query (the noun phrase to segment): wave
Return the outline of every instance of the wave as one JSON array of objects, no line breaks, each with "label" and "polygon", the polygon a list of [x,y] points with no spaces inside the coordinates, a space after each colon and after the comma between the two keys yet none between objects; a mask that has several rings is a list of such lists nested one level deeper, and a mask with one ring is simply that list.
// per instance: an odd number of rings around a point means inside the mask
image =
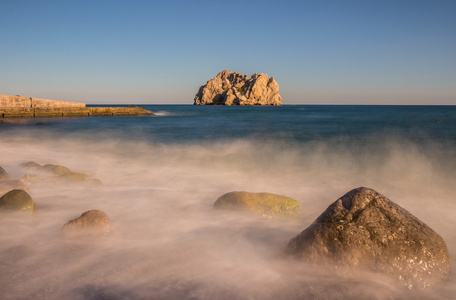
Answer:
[{"label": "wave", "polygon": [[[454,183],[456,159],[454,146],[432,142],[422,145],[400,138],[379,141],[375,139],[357,145],[328,140],[303,143],[252,139],[239,139],[192,143],[157,143],[152,140],[130,142],[126,140],[99,138],[103,133],[90,132],[91,136],[48,134],[40,136],[33,134],[2,134],[0,165],[17,179],[25,173],[18,165],[31,160],[41,164],[57,163],[99,179],[104,183],[100,189],[76,185],[66,186],[44,183],[32,185],[30,189],[39,211],[39,218],[32,224],[0,218],[0,288],[4,299],[30,298],[39,299],[148,299],[152,298],[181,299],[311,298],[339,299],[341,294],[356,299],[387,299],[392,298],[416,299],[417,294],[399,289],[377,274],[356,274],[349,278],[292,262],[277,259],[276,255],[283,245],[309,225],[330,204],[347,191],[359,186],[367,186],[375,189],[411,212],[444,237],[453,257],[456,246],[456,237],[453,231],[456,208]],[[235,190],[276,193],[296,199],[300,203],[302,214],[298,221],[279,222],[230,213],[215,213],[212,205],[220,195]],[[90,243],[67,244],[60,236],[60,229],[64,223],[90,209],[100,209],[108,213],[116,233],[111,239]],[[451,274],[447,284],[442,289],[419,295],[428,298],[450,298],[456,292],[456,279]]]}]

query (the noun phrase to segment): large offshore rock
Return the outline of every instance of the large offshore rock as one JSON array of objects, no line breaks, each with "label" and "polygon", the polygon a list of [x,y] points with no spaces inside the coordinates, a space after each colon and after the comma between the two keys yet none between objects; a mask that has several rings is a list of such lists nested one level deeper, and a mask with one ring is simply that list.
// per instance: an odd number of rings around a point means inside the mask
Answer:
[{"label": "large offshore rock", "polygon": [[0,181],[7,180],[11,179],[9,174],[1,167],[0,168]]},{"label": "large offshore rock", "polygon": [[425,224],[407,211],[372,189],[361,187],[349,192],[330,205],[307,229],[289,241],[283,251],[306,262],[323,265],[331,265],[339,269],[364,270],[379,272],[398,280],[410,288],[427,288],[443,282],[449,274],[450,259],[447,247],[443,239],[435,232]]},{"label": "large offshore rock", "polygon": [[103,237],[109,235],[111,228],[110,221],[107,215],[103,211],[97,210],[90,210],[85,212],[79,217],[75,219],[71,220],[64,225],[61,230],[63,235],[68,238],[91,237]]},{"label": "large offshore rock", "polygon": [[36,206],[33,200],[29,194],[23,190],[19,189],[15,189],[10,191],[4,195],[0,199],[0,209],[3,209],[17,211],[28,211],[32,212],[36,211]]},{"label": "large offshore rock", "polygon": [[250,79],[245,75],[238,73],[224,70],[200,88],[194,99],[194,105],[282,105],[282,99],[279,93],[279,86],[272,76],[270,79],[266,74],[260,74],[256,73],[252,75]]},{"label": "large offshore rock", "polygon": [[300,214],[300,210],[299,203],[293,199],[279,195],[268,193],[233,192],[230,192],[219,197],[214,204],[214,207],[220,209],[225,209],[245,211],[265,217],[280,219],[299,218]]}]

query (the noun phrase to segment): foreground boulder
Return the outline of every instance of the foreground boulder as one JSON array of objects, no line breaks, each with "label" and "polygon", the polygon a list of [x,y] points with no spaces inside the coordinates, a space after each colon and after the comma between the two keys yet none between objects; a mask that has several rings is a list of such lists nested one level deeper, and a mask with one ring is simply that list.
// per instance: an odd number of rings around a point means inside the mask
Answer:
[{"label": "foreground boulder", "polygon": [[250,79],[245,75],[238,73],[224,70],[215,77],[208,81],[206,85],[201,86],[194,99],[194,105],[282,105],[282,99],[279,93],[279,86],[272,76],[270,79],[266,74],[260,74],[256,73],[252,75]]},{"label": "foreground boulder", "polygon": [[11,179],[9,174],[1,167],[0,168],[0,181],[7,180]]},{"label": "foreground boulder", "polygon": [[75,219],[71,220],[64,225],[61,230],[63,235],[68,238],[89,237],[103,237],[109,235],[111,228],[110,221],[107,215],[103,211],[97,210],[90,210],[85,212],[79,217]]},{"label": "foreground boulder", "polygon": [[10,191],[4,195],[0,199],[0,209],[10,210],[17,211],[27,211],[32,212],[36,211],[36,206],[33,200],[29,194],[23,190],[19,189],[15,189]]},{"label": "foreground boulder", "polygon": [[299,204],[296,200],[275,194],[265,193],[234,192],[230,192],[219,197],[214,204],[214,207],[220,209],[225,209],[245,211],[265,217],[281,219],[295,218],[299,218],[300,214],[300,209]]},{"label": "foreground boulder", "polygon": [[365,270],[379,272],[398,280],[410,288],[427,288],[443,282],[448,277],[450,260],[447,247],[442,238],[425,224],[407,211],[372,189],[361,187],[347,193],[331,205],[317,218],[315,222],[288,243],[284,249],[285,253],[296,257],[307,262],[322,265],[330,265],[340,269]]}]

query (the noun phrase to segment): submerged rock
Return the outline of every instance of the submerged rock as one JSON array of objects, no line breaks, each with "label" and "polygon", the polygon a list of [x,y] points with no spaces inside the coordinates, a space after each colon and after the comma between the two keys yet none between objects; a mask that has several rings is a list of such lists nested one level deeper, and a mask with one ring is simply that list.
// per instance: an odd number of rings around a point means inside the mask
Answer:
[{"label": "submerged rock", "polygon": [[425,224],[407,211],[372,189],[361,187],[347,193],[331,205],[304,231],[289,241],[283,251],[288,254],[310,263],[331,265],[339,269],[364,270],[379,272],[396,279],[410,288],[428,288],[443,282],[448,277],[450,260],[447,247],[443,239]]},{"label": "submerged rock", "polygon": [[103,183],[99,180],[94,178],[90,178],[88,175],[81,173],[72,173],[74,172],[70,173],[59,176],[60,179],[66,181],[64,182],[80,183],[80,182],[92,184],[96,185],[100,185]]},{"label": "submerged rock", "polygon": [[99,179],[92,178],[87,175],[83,173],[77,173],[72,171],[68,168],[60,165],[49,164],[42,166],[32,161],[20,165],[24,168],[34,173],[35,172],[42,175],[32,174],[27,174],[21,178],[21,181],[29,183],[39,181],[59,180],[65,183],[87,183],[95,185],[102,185],[102,183]]},{"label": "submerged rock", "polygon": [[4,195],[0,199],[0,208],[2,209],[18,211],[28,211],[32,212],[36,211],[36,206],[33,200],[29,194],[23,190],[19,189],[15,189],[10,191]]},{"label": "submerged rock", "polygon": [[194,99],[194,105],[282,105],[282,99],[279,93],[279,86],[272,76],[270,79],[266,74],[260,74],[256,73],[252,75],[250,79],[245,75],[238,73],[224,70],[200,88]]},{"label": "submerged rock", "polygon": [[72,171],[65,167],[60,165],[48,164],[39,168],[39,171],[55,175],[60,176],[72,173]]},{"label": "submerged rock", "polygon": [[29,170],[35,170],[41,167],[41,165],[35,162],[31,161],[24,163],[20,165],[21,167],[26,169]]},{"label": "submerged rock", "polygon": [[26,184],[30,184],[41,181],[41,179],[42,179],[40,175],[32,174],[26,174],[22,177],[21,177],[20,181]]},{"label": "submerged rock", "polygon": [[12,190],[17,189],[28,191],[29,189],[27,185],[23,182],[20,180],[7,180],[9,181],[4,181],[0,182],[0,195]]},{"label": "submerged rock", "polygon": [[103,211],[97,210],[90,210],[85,212],[79,217],[75,219],[71,220],[64,225],[61,230],[63,235],[68,238],[87,237],[101,237],[109,235],[111,228],[110,221],[107,215]]},{"label": "submerged rock", "polygon": [[265,193],[235,192],[230,192],[219,197],[214,204],[214,207],[220,209],[227,209],[245,211],[265,217],[282,219],[293,218],[299,218],[300,214],[300,209],[299,204],[296,200],[275,194]]},{"label": "submerged rock", "polygon": [[7,180],[11,179],[9,174],[1,167],[0,168],[0,181]]}]

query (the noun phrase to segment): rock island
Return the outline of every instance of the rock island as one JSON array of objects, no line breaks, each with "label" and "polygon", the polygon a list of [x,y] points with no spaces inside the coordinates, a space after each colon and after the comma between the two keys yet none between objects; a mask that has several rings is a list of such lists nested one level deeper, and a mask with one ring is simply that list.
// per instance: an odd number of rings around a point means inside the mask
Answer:
[{"label": "rock island", "polygon": [[194,105],[261,105],[278,106],[282,105],[282,98],[279,94],[279,86],[273,77],[269,78],[267,74],[261,74],[255,73],[250,78],[246,75],[226,70],[224,70],[200,88],[194,99]]}]

